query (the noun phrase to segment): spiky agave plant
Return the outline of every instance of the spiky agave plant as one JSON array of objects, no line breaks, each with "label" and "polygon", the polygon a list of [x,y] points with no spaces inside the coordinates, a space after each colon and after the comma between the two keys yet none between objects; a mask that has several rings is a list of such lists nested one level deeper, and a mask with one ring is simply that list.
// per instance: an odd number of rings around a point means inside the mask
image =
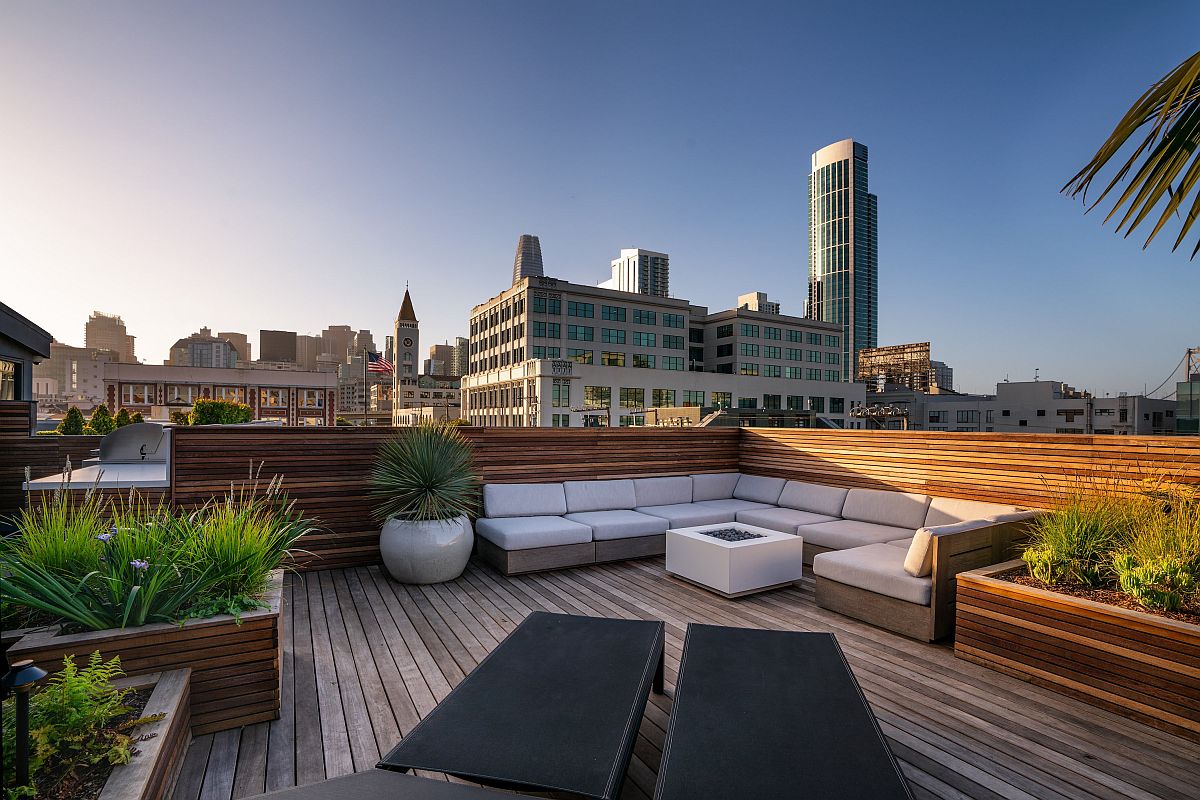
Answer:
[{"label": "spiky agave plant", "polygon": [[475,472],[471,444],[456,428],[441,422],[425,422],[381,444],[370,479],[370,497],[377,502],[373,512],[382,522],[390,518],[412,521],[447,520],[474,513],[478,507],[479,478]]}]

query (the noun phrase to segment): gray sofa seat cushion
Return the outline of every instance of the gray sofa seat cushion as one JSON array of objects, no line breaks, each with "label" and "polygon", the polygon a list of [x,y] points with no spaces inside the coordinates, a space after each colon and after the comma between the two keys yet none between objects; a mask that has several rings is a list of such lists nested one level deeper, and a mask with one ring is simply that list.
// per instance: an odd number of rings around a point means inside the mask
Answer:
[{"label": "gray sofa seat cushion", "polygon": [[854,520],[837,520],[835,521],[800,526],[795,533],[803,537],[805,543],[838,550],[848,549],[870,544],[881,544],[898,539],[913,537],[915,530]]},{"label": "gray sofa seat cushion", "polygon": [[902,548],[907,551],[910,547],[915,537],[911,537],[903,539],[893,540],[885,543],[890,546]]},{"label": "gray sofa seat cushion", "polygon": [[922,606],[930,606],[932,581],[928,578],[918,578],[910,575],[902,568],[906,551],[881,543],[841,551],[817,554],[813,562],[813,571],[815,575],[840,583]]},{"label": "gray sofa seat cushion", "polygon": [[574,513],[611,510],[631,510],[637,505],[633,480],[619,479],[617,480],[568,481],[563,484],[565,492],[568,513]]},{"label": "gray sofa seat cushion", "polygon": [[688,504],[692,502],[692,480],[690,476],[677,476],[634,479],[633,482],[635,491],[636,507],[673,505],[678,504]]},{"label": "gray sofa seat cushion", "polygon": [[785,479],[744,474],[739,478],[732,497],[737,499],[773,505],[777,503],[786,483]]},{"label": "gray sofa seat cushion", "polygon": [[525,517],[481,518],[476,521],[475,529],[478,535],[505,550],[518,550],[592,542],[592,531],[589,526],[568,520],[559,516],[530,516]]},{"label": "gray sofa seat cushion", "polygon": [[564,488],[562,483],[490,483],[483,486],[484,516],[492,518],[547,515],[554,516],[565,514],[567,510]]},{"label": "gray sofa seat cushion", "polygon": [[848,489],[844,488],[788,480],[777,502],[778,506],[806,511],[835,518],[841,517]]},{"label": "gray sofa seat cushion", "polygon": [[731,499],[722,499],[701,501],[692,504],[710,510],[718,510],[724,512],[731,513],[736,517],[737,512],[753,509],[762,509],[775,507],[768,504],[740,499],[729,498]]},{"label": "gray sofa seat cushion", "polygon": [[693,503],[683,503],[645,507],[639,507],[635,510],[641,513],[664,518],[670,528],[681,528],[715,524],[730,523],[735,520],[736,512],[732,510],[725,510],[717,508],[707,508],[703,504]]},{"label": "gray sofa seat cushion", "polygon": [[664,534],[668,526],[667,519],[642,513],[632,510],[612,510],[574,513],[566,515],[565,519],[591,527],[592,537],[595,541],[631,538]]},{"label": "gray sofa seat cushion", "polygon": [[930,499],[928,495],[867,489],[850,489],[845,502],[841,516],[845,519],[898,527],[913,531],[924,526]]},{"label": "gray sofa seat cushion", "polygon": [[725,499],[731,499],[741,474],[735,472],[730,473],[696,474],[691,476],[692,480],[692,502]]},{"label": "gray sofa seat cushion", "polygon": [[983,519],[999,515],[1017,512],[1021,510],[1016,506],[943,497],[932,497],[924,523],[925,527],[947,525],[965,521]]},{"label": "gray sofa seat cushion", "polygon": [[837,520],[834,517],[791,508],[763,508],[739,511],[736,515],[736,521],[747,524],[787,533],[795,534],[798,526]]}]

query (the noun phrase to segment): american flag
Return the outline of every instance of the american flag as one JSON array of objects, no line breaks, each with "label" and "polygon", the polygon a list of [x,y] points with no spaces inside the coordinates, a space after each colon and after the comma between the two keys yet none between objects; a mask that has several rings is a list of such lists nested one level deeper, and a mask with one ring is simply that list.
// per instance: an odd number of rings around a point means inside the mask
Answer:
[{"label": "american flag", "polygon": [[378,353],[368,351],[367,356],[368,360],[367,369],[368,372],[388,373],[390,374],[394,373],[394,365],[388,360]]}]

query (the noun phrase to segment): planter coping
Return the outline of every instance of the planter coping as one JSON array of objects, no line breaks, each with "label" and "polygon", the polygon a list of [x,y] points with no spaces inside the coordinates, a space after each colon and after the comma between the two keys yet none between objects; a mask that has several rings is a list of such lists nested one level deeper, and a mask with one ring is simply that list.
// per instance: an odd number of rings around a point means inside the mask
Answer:
[{"label": "planter coping", "polygon": [[1005,562],[959,573],[955,579],[960,583],[973,583],[991,586],[1001,586],[1016,594],[1025,594],[1051,601],[1063,606],[1070,606],[1086,610],[1102,616],[1114,617],[1129,622],[1160,629],[1165,628],[1172,629],[1191,637],[1200,638],[1200,625],[1151,613],[1108,604],[1047,589],[1019,584],[994,577],[998,573],[1026,565],[1022,559],[1015,559]]},{"label": "planter coping", "polygon": [[137,727],[134,732],[139,736],[152,735],[148,740],[136,743],[140,752],[127,764],[114,767],[97,800],[128,800],[132,798],[141,798],[144,794],[143,788],[153,777],[163,750],[167,742],[169,729],[173,723],[172,715],[180,713],[181,707],[180,701],[190,683],[191,670],[185,668],[123,678],[113,682],[114,686],[125,689],[140,689],[154,686],[153,691],[142,713],[142,717],[162,713],[167,715],[164,719]]},{"label": "planter coping", "polygon": [[[175,630],[194,630],[226,624],[234,620],[233,615],[221,614],[210,617],[186,619],[182,624],[169,622],[149,623],[142,626],[123,628],[112,628],[99,631],[85,631],[69,634],[58,633],[53,630],[43,630],[27,635],[12,645],[9,651],[11,657],[20,654],[25,648],[34,648],[48,644],[48,640],[53,639],[55,646],[78,643],[84,645],[96,644],[119,640],[135,634],[150,634]],[[277,569],[272,572],[268,584],[268,589],[261,599],[268,604],[268,608],[244,612],[239,616],[242,623],[279,615],[281,606],[284,569]]]}]

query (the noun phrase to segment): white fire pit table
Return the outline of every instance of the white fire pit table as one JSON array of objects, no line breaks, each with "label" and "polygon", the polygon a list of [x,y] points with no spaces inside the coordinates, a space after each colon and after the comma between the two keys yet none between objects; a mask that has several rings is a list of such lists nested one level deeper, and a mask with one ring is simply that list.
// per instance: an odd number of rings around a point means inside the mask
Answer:
[{"label": "white fire pit table", "polygon": [[[703,587],[729,598],[737,597],[789,585],[801,579],[803,564],[803,542],[801,537],[755,526],[735,522],[666,530],[666,571],[671,575]],[[753,536],[735,541],[728,541],[748,534]]]}]

